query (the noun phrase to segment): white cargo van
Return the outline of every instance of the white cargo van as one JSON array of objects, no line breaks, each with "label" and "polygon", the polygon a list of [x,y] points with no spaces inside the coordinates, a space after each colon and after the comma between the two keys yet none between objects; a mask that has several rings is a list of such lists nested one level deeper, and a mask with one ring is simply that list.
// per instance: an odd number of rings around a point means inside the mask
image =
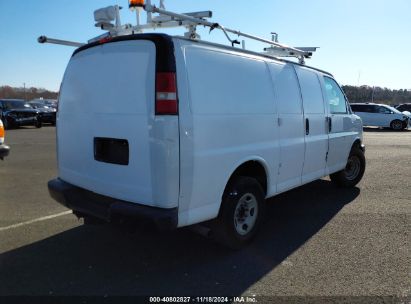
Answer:
[{"label": "white cargo van", "polygon": [[[164,34],[129,34],[101,39],[82,46],[75,51],[69,63],[62,82],[57,119],[58,178],[50,181],[48,185],[51,196],[86,220],[99,219],[110,221],[120,217],[134,220],[151,219],[160,229],[171,229],[202,223],[211,228],[216,239],[233,248],[241,247],[255,235],[264,215],[265,199],[328,175],[340,186],[354,187],[364,175],[365,164],[361,119],[352,113],[344,94],[330,73],[243,49],[205,42],[190,38],[169,36]],[[192,17],[179,14],[191,22]],[[177,14],[170,13],[175,23]]]},{"label": "white cargo van", "polygon": [[362,141],[362,124],[360,118],[352,113],[343,92],[329,73],[286,61],[271,59],[258,54],[219,45],[160,34],[138,34],[114,38],[110,41],[96,42],[77,49],[73,55],[65,73],[61,88],[57,124],[58,178],[49,182],[50,193],[59,202],[72,209],[78,216],[102,218],[109,221],[114,215],[135,218],[151,218],[161,228],[176,228],[212,220],[218,238],[234,247],[246,242],[255,234],[264,212],[264,199],[328,175],[341,186],[354,186],[361,180],[365,169],[364,148]]}]

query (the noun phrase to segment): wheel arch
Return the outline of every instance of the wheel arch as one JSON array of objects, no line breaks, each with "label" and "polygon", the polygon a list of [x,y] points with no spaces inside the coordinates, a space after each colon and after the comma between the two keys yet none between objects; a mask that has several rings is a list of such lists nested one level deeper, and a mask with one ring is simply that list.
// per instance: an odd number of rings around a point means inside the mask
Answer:
[{"label": "wheel arch", "polygon": [[226,192],[227,188],[234,179],[239,176],[246,176],[254,178],[259,182],[263,189],[265,196],[268,192],[269,182],[268,168],[267,165],[263,159],[257,158],[245,160],[235,166],[230,175],[226,180],[225,186],[222,195]]},{"label": "wheel arch", "polygon": [[358,148],[362,150],[364,153],[365,151],[365,147],[362,142],[361,138],[357,138],[359,137],[355,138],[351,146],[351,151],[354,148]]}]

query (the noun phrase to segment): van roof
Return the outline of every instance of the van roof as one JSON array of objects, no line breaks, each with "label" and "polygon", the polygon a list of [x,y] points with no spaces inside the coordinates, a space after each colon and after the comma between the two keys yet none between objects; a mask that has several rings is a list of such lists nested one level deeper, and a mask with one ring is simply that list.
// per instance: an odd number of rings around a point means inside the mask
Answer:
[{"label": "van roof", "polygon": [[265,54],[249,50],[241,49],[242,48],[237,48],[227,45],[220,44],[202,40],[194,40],[181,36],[173,36],[173,38],[175,38],[195,43],[203,44],[213,46],[220,48],[225,49],[232,51],[240,52],[272,60],[276,60],[276,61],[289,63],[297,65],[311,69],[328,75],[332,77],[334,76],[330,73],[326,71],[313,67],[302,64],[292,61]]},{"label": "van roof", "polygon": [[[165,47],[165,50],[163,50],[157,54],[157,63],[161,70],[164,62],[165,64],[168,58],[169,59],[171,48],[173,49],[173,45],[172,38],[188,41],[192,43],[195,43],[212,46],[223,49],[239,52],[256,56],[267,59],[274,60],[281,62],[291,63],[292,64],[308,68],[327,75],[333,77],[332,74],[323,70],[295,62],[264,54],[252,51],[221,44],[200,40],[195,40],[189,39],[185,37],[179,36],[171,36],[167,34],[159,33],[142,33],[136,34],[120,36],[114,37],[110,39],[104,39],[87,44],[80,47],[74,51],[73,56],[82,51],[92,47],[107,43],[130,40],[142,40],[146,39],[155,42],[156,44],[160,43],[162,47]],[[166,70],[174,69],[172,67],[168,67]]]}]

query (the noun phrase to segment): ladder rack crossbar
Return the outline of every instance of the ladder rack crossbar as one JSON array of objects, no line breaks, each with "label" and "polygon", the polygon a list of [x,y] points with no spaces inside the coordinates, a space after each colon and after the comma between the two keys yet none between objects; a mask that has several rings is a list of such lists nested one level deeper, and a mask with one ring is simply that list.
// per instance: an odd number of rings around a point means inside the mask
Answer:
[{"label": "ladder rack crossbar", "polygon": [[84,43],[70,41],[57,39],[51,38],[45,36],[41,36],[37,39],[39,43],[47,43],[63,45],[76,47],[80,47],[84,45]]},{"label": "ladder rack crossbar", "polygon": [[146,4],[143,8],[149,13],[157,13],[175,18],[181,21],[188,21],[193,23],[197,25],[201,25],[205,26],[210,27],[211,30],[217,28],[227,32],[233,33],[233,34],[261,42],[266,43],[275,47],[282,49],[287,52],[289,56],[302,57],[310,57],[311,53],[306,51],[295,48],[273,41],[269,40],[253,35],[221,26],[217,23],[213,23],[203,19],[190,16],[183,14],[176,13],[159,8],[154,5],[150,5]]}]

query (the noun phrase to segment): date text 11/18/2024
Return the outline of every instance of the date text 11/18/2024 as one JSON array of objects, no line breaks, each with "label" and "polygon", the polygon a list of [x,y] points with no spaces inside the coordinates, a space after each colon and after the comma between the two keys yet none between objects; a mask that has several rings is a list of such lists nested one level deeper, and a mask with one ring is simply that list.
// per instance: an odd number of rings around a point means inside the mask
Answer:
[{"label": "date text 11/18/2024", "polygon": [[149,302],[152,303],[256,303],[258,302],[255,296],[246,296],[224,297],[200,296],[196,297],[149,297]]}]

